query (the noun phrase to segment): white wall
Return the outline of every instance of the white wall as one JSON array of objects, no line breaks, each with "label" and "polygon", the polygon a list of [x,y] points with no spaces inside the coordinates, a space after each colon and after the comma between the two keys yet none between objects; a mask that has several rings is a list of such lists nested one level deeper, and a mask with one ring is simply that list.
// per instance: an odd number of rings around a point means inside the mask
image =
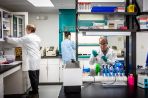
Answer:
[{"label": "white wall", "polygon": [[[59,16],[58,12],[54,12],[56,13],[45,13],[41,14],[33,13],[29,13],[29,24],[33,24],[37,27],[36,34],[40,36],[42,40],[42,46],[58,46],[59,36]],[[41,19],[43,20],[40,19],[40,20],[35,19],[39,16],[41,17],[39,18],[46,18],[45,20]]]},{"label": "white wall", "polygon": [[144,62],[146,62],[146,58],[148,51],[148,43],[147,45],[148,39],[148,32],[141,32],[137,33],[136,39],[137,38],[136,44],[137,42],[136,46],[136,50],[137,48],[136,53],[136,58],[137,56],[136,60],[136,64],[139,65],[144,65],[144,67],[146,63]]},{"label": "white wall", "polygon": [[107,39],[108,39],[108,43],[110,47],[115,46],[117,46],[117,49],[121,50],[124,49],[124,42],[125,36],[108,36]]}]

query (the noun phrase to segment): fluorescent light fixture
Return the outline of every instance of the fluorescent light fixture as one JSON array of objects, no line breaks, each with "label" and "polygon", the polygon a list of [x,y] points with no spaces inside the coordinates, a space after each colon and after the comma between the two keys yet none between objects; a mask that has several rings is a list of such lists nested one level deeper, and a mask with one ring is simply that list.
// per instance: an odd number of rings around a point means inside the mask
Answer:
[{"label": "fluorescent light fixture", "polygon": [[126,36],[130,36],[131,34],[131,32],[85,32],[85,36],[121,36],[119,35]]},{"label": "fluorescent light fixture", "polygon": [[54,6],[50,0],[26,0],[36,7],[54,7]]}]

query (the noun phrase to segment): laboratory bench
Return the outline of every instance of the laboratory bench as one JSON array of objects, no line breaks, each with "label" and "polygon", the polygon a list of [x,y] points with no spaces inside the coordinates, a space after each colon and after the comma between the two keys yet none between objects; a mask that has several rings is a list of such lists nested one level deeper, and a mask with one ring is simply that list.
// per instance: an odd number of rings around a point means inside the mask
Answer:
[{"label": "laboratory bench", "polygon": [[0,67],[0,75],[6,72],[7,71],[12,69],[22,64],[22,62],[21,61],[18,61],[14,62],[10,64],[1,64]]},{"label": "laboratory bench", "polygon": [[23,72],[22,69],[22,61],[14,61],[13,63],[7,64],[1,64],[0,67],[0,98],[4,98],[4,95],[19,94],[24,94],[30,86],[29,81],[28,83],[29,78],[27,77],[28,72]]},{"label": "laboratory bench", "polygon": [[120,87],[113,86],[109,85],[111,86],[102,86],[101,84],[95,83],[91,83],[93,84],[84,84],[84,85],[81,89],[81,93],[69,93],[65,94],[64,91],[64,87],[62,87],[60,91],[59,96],[58,98],[148,98],[148,89],[144,89],[137,87],[119,86]]},{"label": "laboratory bench", "polygon": [[41,59],[45,59],[52,58],[62,58],[62,56],[41,56]]}]

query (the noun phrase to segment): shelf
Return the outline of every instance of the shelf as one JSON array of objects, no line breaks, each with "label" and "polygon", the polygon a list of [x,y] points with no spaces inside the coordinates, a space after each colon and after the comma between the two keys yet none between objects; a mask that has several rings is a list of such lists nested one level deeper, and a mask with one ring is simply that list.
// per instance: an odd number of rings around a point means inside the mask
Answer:
[{"label": "shelf", "polygon": [[79,55],[78,58],[90,58],[90,55]]},{"label": "shelf", "polygon": [[140,15],[148,15],[148,12],[140,12]]},{"label": "shelf", "polygon": [[90,31],[95,32],[136,32],[138,30],[125,30],[113,29],[78,29],[79,31],[90,32]]},{"label": "shelf", "polygon": [[84,36],[130,36],[131,34],[131,32],[81,32],[84,33]]},{"label": "shelf", "polygon": [[78,44],[78,46],[99,46],[99,44]]},{"label": "shelf", "polygon": [[144,31],[148,31],[148,29],[141,29],[137,31],[141,32]]},{"label": "shelf", "polygon": [[126,1],[124,0],[78,0],[78,2],[92,2],[96,3],[99,2],[97,3],[104,2],[108,3],[112,2],[117,3],[121,2],[122,3]]},{"label": "shelf", "polygon": [[112,15],[137,15],[137,12],[77,12],[77,14],[99,14]]},{"label": "shelf", "polygon": [[11,22],[7,20],[3,20],[3,22],[9,23]]},{"label": "shelf", "polygon": [[2,29],[5,31],[9,31],[11,29]]}]

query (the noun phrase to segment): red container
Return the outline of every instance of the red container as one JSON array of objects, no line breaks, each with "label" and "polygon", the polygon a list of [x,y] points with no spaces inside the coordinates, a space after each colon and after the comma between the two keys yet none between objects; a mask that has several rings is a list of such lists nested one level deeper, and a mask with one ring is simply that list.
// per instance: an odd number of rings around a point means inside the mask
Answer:
[{"label": "red container", "polygon": [[133,74],[129,74],[131,75],[128,75],[128,85],[130,86],[134,86],[134,78]]}]

